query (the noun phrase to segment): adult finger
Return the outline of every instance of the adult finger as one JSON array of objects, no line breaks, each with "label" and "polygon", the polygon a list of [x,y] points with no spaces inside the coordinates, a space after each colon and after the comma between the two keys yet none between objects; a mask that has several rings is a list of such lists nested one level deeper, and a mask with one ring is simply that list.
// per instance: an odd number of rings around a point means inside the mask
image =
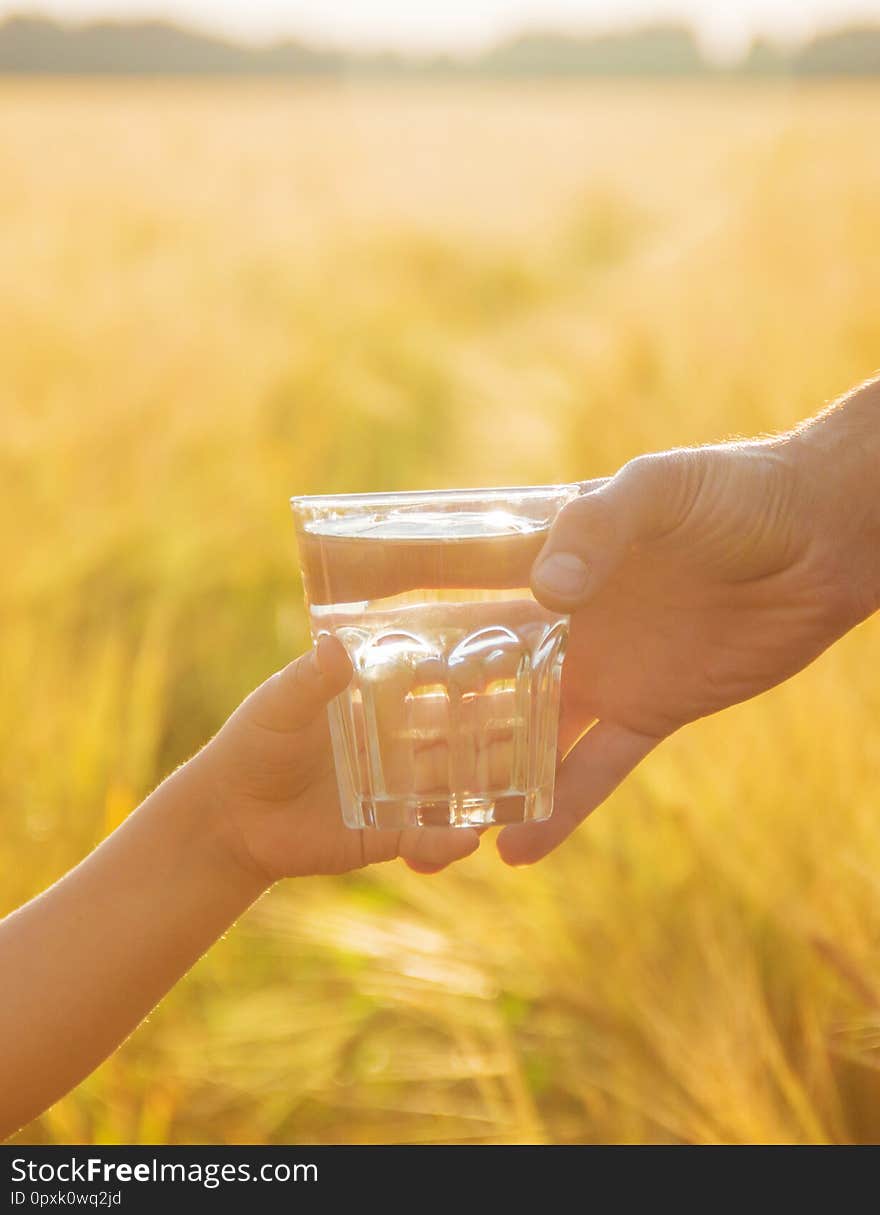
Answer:
[{"label": "adult finger", "polygon": [[562,763],[558,776],[552,816],[544,822],[512,825],[503,829],[498,838],[498,850],[503,860],[510,865],[531,864],[553,851],[593,810],[597,808],[637,765],[661,741],[656,737],[642,734],[613,723],[599,721],[581,740]]}]

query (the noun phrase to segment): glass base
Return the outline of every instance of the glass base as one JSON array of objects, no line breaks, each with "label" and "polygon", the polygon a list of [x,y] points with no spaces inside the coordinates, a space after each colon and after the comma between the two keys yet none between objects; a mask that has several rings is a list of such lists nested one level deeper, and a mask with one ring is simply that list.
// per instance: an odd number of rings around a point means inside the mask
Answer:
[{"label": "glass base", "polygon": [[394,830],[418,827],[479,827],[538,821],[549,819],[552,809],[552,790],[545,787],[525,793],[506,794],[492,799],[447,799],[432,801],[414,798],[406,799],[360,799],[345,805],[343,813],[346,826],[355,829],[368,828]]}]

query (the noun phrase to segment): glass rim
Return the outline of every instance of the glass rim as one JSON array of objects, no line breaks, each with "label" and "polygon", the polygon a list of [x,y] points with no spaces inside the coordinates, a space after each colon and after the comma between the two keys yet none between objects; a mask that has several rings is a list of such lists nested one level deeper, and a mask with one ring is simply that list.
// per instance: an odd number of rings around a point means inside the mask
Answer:
[{"label": "glass rim", "polygon": [[568,493],[577,493],[581,487],[579,482],[565,482],[539,485],[528,485],[455,489],[440,489],[330,494],[294,495],[288,500],[293,511],[314,508],[343,508],[348,505],[364,505],[389,506],[415,504],[440,500],[448,502],[484,499],[488,504],[514,497],[521,499],[537,500],[555,497]]}]

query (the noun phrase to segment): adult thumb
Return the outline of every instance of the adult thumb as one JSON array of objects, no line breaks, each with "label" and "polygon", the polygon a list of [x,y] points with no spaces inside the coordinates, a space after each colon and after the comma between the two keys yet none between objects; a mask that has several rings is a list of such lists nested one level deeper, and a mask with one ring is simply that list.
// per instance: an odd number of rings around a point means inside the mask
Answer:
[{"label": "adult thumb", "polygon": [[667,487],[670,471],[669,452],[654,456],[642,456],[625,465],[616,475],[581,494],[560,511],[532,571],[532,590],[539,602],[554,611],[571,612],[592,598],[635,544],[661,530],[668,505]]}]

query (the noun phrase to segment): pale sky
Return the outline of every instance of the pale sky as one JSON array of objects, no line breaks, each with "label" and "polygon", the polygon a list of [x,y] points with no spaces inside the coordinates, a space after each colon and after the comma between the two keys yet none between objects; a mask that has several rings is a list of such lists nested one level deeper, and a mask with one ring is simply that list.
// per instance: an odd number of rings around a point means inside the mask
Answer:
[{"label": "pale sky", "polygon": [[819,28],[859,19],[880,21],[880,0],[615,0],[304,0],[0,0],[0,18],[11,12],[36,11],[64,18],[163,16],[209,29],[258,40],[289,34],[337,44],[408,49],[465,49],[479,46],[509,32],[529,27],[589,29],[616,27],[648,20],[684,18],[692,23],[708,47],[733,52],[754,33],[764,33],[786,40],[796,40]]}]

